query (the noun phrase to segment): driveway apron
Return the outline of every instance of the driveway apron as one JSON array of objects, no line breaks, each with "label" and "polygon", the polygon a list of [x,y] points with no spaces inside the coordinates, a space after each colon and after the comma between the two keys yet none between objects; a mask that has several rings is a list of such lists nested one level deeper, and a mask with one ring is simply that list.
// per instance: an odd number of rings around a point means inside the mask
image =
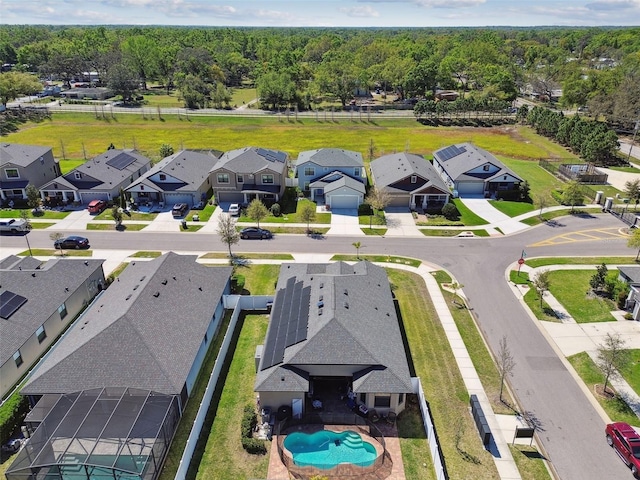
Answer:
[{"label": "driveway apron", "polygon": [[364,232],[360,229],[359,220],[357,209],[335,209],[331,211],[331,226],[326,235],[339,235],[360,236],[364,236]]},{"label": "driveway apron", "polygon": [[489,203],[489,200],[482,198],[460,198],[461,202],[474,213],[482,218],[494,228],[499,228],[503,234],[508,234],[517,232],[529,228],[528,226],[506,215],[495,208]]},{"label": "driveway apron", "polygon": [[180,227],[182,218],[176,220],[172,215],[171,210],[159,213],[156,217],[144,230],[146,232],[154,231],[155,232],[176,232],[180,230]]},{"label": "driveway apron", "polygon": [[409,236],[415,236],[422,237],[424,236],[416,226],[415,221],[411,212],[407,212],[405,207],[396,209],[392,208],[387,208],[385,211],[385,215],[387,226],[387,231],[385,235],[386,237],[400,236],[404,237]]}]

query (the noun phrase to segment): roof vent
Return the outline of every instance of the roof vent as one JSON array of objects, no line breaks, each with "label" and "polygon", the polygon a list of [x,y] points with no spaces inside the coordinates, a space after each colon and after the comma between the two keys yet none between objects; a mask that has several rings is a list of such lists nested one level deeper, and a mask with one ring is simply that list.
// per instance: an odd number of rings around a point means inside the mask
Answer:
[{"label": "roof vent", "polygon": [[318,311],[318,315],[321,316],[323,314],[323,310],[321,307]]},{"label": "roof vent", "polygon": [[203,290],[202,287],[198,287],[198,290],[201,291]]},{"label": "roof vent", "polygon": [[30,275],[35,278],[36,277],[36,273],[34,272]]},{"label": "roof vent", "polygon": [[344,289],[344,295],[347,295],[348,297],[348,290],[346,289]]},{"label": "roof vent", "polygon": [[323,288],[324,287],[324,283],[322,281],[320,284],[320,288]]},{"label": "roof vent", "polygon": [[164,279],[162,282],[163,285],[166,285],[168,281],[166,280],[168,279]]},{"label": "roof vent", "polygon": [[178,279],[176,278],[178,277],[174,276],[172,277],[174,281]]},{"label": "roof vent", "polygon": [[129,300],[130,299],[132,295],[130,293],[125,299],[125,300]]},{"label": "roof vent", "polygon": [[89,264],[89,263],[86,259],[84,262],[85,267],[86,266],[90,265]]},{"label": "roof vent", "polygon": [[317,305],[320,309],[321,308],[324,306],[324,302],[323,301],[319,301]]},{"label": "roof vent", "polygon": [[349,309],[349,305],[348,302],[344,302],[344,307],[345,309]]},{"label": "roof vent", "polygon": [[143,276],[140,280],[141,282],[145,280],[146,276]]},{"label": "roof vent", "polygon": [[154,293],[153,296],[157,298],[158,296],[159,298],[160,292],[158,291]]}]

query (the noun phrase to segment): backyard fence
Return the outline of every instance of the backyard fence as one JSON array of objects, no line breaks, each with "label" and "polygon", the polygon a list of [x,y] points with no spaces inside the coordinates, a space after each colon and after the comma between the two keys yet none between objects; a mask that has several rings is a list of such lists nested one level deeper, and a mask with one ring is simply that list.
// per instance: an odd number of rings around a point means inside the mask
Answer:
[{"label": "backyard fence", "polygon": [[448,480],[448,475],[445,463],[444,456],[440,447],[437,434],[431,413],[422,388],[421,382],[419,377],[414,377],[412,380],[414,391],[418,396],[419,403],[423,419],[423,423],[427,437],[430,451],[433,462],[437,480]]}]

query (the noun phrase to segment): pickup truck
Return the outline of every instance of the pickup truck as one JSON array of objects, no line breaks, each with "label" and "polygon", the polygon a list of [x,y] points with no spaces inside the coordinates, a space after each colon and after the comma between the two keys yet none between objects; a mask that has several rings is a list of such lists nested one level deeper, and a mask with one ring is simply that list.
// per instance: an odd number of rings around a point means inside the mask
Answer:
[{"label": "pickup truck", "polygon": [[28,231],[30,226],[28,222],[24,220],[20,219],[7,219],[5,220],[0,220],[0,232],[6,232],[15,233],[24,232]]}]

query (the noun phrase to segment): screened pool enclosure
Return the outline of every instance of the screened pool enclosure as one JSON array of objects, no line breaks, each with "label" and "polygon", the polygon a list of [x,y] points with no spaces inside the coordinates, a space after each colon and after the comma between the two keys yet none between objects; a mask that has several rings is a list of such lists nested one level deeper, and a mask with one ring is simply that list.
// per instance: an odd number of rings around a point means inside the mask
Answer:
[{"label": "screened pool enclosure", "polygon": [[30,438],[6,473],[7,480],[155,480],[158,476],[180,417],[178,397],[132,388],[102,388],[61,395]]}]

